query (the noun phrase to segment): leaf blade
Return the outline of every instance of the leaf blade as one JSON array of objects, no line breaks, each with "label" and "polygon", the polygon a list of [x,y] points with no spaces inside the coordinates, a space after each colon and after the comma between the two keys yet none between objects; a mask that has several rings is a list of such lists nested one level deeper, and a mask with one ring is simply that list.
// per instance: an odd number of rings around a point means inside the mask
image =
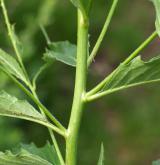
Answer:
[{"label": "leaf blade", "polygon": [[105,85],[102,90],[101,92],[103,93],[104,92],[112,93],[116,91],[140,85],[149,83],[156,82],[160,81],[160,56],[158,56],[146,62],[142,61],[139,55],[129,63],[127,64],[121,64],[116,71]]},{"label": "leaf blade", "polygon": [[3,116],[17,118],[26,120],[30,121],[43,125],[56,131],[59,132],[59,129],[58,129],[53,125],[41,114],[30,104],[26,101],[22,100],[18,100],[16,97],[12,96],[7,93],[3,91],[1,91],[0,94],[0,115]]},{"label": "leaf blade", "polygon": [[160,0],[151,0],[151,2],[153,2],[156,12],[156,19],[155,26],[158,34],[160,37]]},{"label": "leaf blade", "polygon": [[76,54],[77,50],[76,45],[74,45],[67,41],[62,41],[58,42],[54,42],[50,44],[49,45],[49,49],[47,49],[46,53],[45,53],[43,58],[44,60],[50,62],[48,61],[53,61],[55,59],[58,61],[62,62],[68,65],[75,67],[76,65]]},{"label": "leaf blade", "polygon": [[17,59],[15,59],[10,55],[1,49],[0,50],[0,66],[4,68],[7,72],[19,79],[26,83],[27,83],[27,80],[25,75],[19,64],[16,60]]},{"label": "leaf blade", "polygon": [[56,152],[54,146],[52,146],[48,141],[45,146],[40,148],[39,147],[38,149],[34,143],[32,143],[28,145],[24,144],[21,145],[21,147],[32,154],[37,155],[53,164],[54,165],[60,165],[60,162]]},{"label": "leaf blade", "polygon": [[0,165],[5,165],[3,164],[8,165],[53,165],[47,161],[36,155],[33,155],[25,150],[21,150],[19,153],[15,154],[11,153],[13,152],[7,151],[4,153],[5,152],[0,152]]}]

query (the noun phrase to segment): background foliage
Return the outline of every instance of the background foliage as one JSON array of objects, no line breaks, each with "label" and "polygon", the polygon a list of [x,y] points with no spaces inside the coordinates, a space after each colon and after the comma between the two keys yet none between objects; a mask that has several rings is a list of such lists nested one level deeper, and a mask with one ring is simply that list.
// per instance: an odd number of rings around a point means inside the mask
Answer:
[{"label": "background foliage", "polygon": [[[160,96],[159,91],[160,85],[157,83],[127,90],[116,93],[97,101],[91,105],[87,105],[83,118],[79,143],[79,164],[96,164],[98,158],[101,142],[103,140],[105,148],[106,164],[115,165],[139,165],[143,164],[147,165],[151,164],[152,160],[158,159],[160,155],[159,145],[160,131],[160,115],[159,100]],[[61,0],[60,4],[58,0],[36,0],[32,1],[14,0],[15,1],[6,0],[9,14],[12,22],[16,22],[16,30],[25,46],[24,57],[25,63],[30,74],[33,76],[37,69],[43,62],[41,59],[46,46],[46,42],[40,29],[39,24],[43,24],[46,28],[52,41],[69,40],[73,43],[76,43],[76,12],[74,7],[66,0]],[[88,87],[90,88],[103,79],[106,74],[110,72],[142,42],[154,29],[155,12],[153,6],[149,1],[143,0],[134,0],[131,4],[129,0],[124,0],[120,2],[106,38],[96,59],[89,74],[89,80]],[[71,68],[56,61],[39,80],[38,91],[41,99],[46,106],[53,111],[60,120],[66,125],[69,117],[73,93],[74,81],[74,68]],[[15,147],[21,142],[26,143],[34,142],[39,146],[43,146],[48,138],[48,134],[45,128],[39,126],[25,121],[0,117],[0,150],[4,150]],[[106,16],[111,0],[106,1],[100,0],[94,2],[91,14],[90,31],[91,46],[92,48],[98,36]],[[26,97],[4,74],[0,72],[0,89],[4,89],[8,92],[15,95],[20,98]],[[0,13],[0,46],[12,54],[14,52],[10,48],[10,44],[2,17]],[[149,47],[142,52],[143,58],[147,59],[152,56],[157,55],[160,51],[159,45],[160,43],[158,37]],[[63,147],[63,141],[59,140]]]}]

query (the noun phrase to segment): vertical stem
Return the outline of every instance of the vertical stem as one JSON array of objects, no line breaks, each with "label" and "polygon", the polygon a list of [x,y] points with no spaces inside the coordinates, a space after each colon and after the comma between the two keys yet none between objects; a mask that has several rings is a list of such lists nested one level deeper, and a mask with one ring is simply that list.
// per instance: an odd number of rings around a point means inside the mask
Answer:
[{"label": "vertical stem", "polygon": [[66,165],[76,165],[77,150],[77,146],[78,134],[81,120],[83,107],[84,106],[83,95],[85,94],[86,88],[86,82],[87,64],[87,60],[88,40],[88,27],[89,25],[88,20],[85,19],[82,14],[80,10],[78,12],[78,31],[77,50],[77,61],[76,74],[75,87],[73,103],[72,108],[71,116],[68,128],[66,144]]}]

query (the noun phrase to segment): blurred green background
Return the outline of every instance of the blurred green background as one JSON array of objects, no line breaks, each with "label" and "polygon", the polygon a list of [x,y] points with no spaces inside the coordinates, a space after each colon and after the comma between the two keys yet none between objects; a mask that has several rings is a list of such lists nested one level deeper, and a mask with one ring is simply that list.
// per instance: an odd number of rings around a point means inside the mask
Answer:
[{"label": "blurred green background", "polygon": [[[78,161],[78,165],[95,165],[98,159],[101,141],[104,141],[105,151],[105,163],[109,165],[150,165],[153,160],[160,158],[160,92],[160,86],[158,83],[135,88],[116,93],[103,98],[91,104],[86,105],[79,138]],[[16,24],[16,31],[24,46],[24,51],[23,58],[28,71],[31,77],[32,77],[38,68],[43,64],[42,57],[46,46],[46,42],[39,27],[40,23],[44,25],[52,41],[68,40],[76,44],[76,10],[68,0],[30,0],[26,1],[22,0],[6,0],[6,2],[11,22]],[[132,1],[126,0],[122,0],[119,4],[107,34],[95,62],[90,68],[88,76],[88,90],[93,87],[109,73],[142,42],[145,38],[151,34],[154,29],[155,12],[151,3],[147,0],[136,0]],[[38,93],[42,101],[55,115],[61,121],[67,126],[72,100],[74,84],[74,77],[75,69],[56,62],[40,77],[38,84]],[[19,143],[29,143],[33,141],[39,147],[44,145],[49,136],[46,129],[36,124],[20,120],[0,117],[0,149],[1,151],[15,147]],[[109,8],[111,4],[112,0],[94,0],[92,12],[91,11],[90,32],[91,48],[93,47],[105,20]],[[3,89],[21,99],[27,98],[10,79],[0,72],[0,89]],[[1,11],[0,18],[0,47],[13,54],[14,53],[8,38]],[[147,59],[160,53],[160,41],[157,37],[142,53],[143,58]],[[64,148],[64,144],[62,139],[58,137],[60,145]]]}]

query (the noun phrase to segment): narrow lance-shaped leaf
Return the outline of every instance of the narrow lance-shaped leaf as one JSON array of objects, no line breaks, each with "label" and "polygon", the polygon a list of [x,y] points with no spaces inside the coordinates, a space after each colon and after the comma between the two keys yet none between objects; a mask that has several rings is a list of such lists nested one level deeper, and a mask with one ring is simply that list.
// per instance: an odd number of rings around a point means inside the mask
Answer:
[{"label": "narrow lance-shaped leaf", "polygon": [[27,81],[24,73],[19,64],[16,60],[15,58],[14,58],[10,55],[1,49],[0,50],[0,65],[5,71],[19,79],[26,83],[27,83]]},{"label": "narrow lance-shaped leaf", "polygon": [[76,66],[76,55],[77,49],[76,45],[74,45],[72,44],[67,41],[62,41],[60,42],[54,42],[50,44],[49,45],[49,49],[47,49],[45,54],[44,55],[43,59],[46,61],[50,62],[56,59],[57,60],[62,62],[68,65],[72,66]]},{"label": "narrow lance-shaped leaf", "polygon": [[98,163],[97,165],[104,165],[104,147],[102,142],[101,147],[99,158]]},{"label": "narrow lance-shaped leaf", "polygon": [[19,153],[15,154],[11,153],[13,152],[8,151],[4,152],[6,153],[0,152],[0,165],[54,165],[52,164],[46,160],[42,158],[37,155],[34,155],[23,149],[21,149],[21,151]]},{"label": "narrow lance-shaped leaf", "polygon": [[156,22],[155,23],[157,32],[159,35],[160,37],[160,0],[151,0],[153,3],[155,7],[156,11]]},{"label": "narrow lance-shaped leaf", "polygon": [[34,155],[37,155],[46,160],[54,165],[61,165],[55,149],[54,146],[52,146],[48,141],[45,146],[40,148],[39,148],[34,144],[32,143],[28,145],[24,144],[21,145],[22,148]]},{"label": "narrow lance-shaped leaf", "polygon": [[53,125],[49,123],[45,117],[36,110],[35,110],[33,106],[28,103],[27,101],[19,100],[15,97],[10,95],[3,91],[1,91],[0,94],[0,114],[1,116],[5,116],[17,118],[23,119],[31,121],[44,125],[44,126],[52,128]]},{"label": "narrow lance-shaped leaf", "polygon": [[101,92],[108,91],[108,93],[112,93],[112,92],[138,85],[155,82],[160,81],[160,56],[152,58],[152,59],[146,62],[142,61],[140,56],[138,56],[129,63],[127,64],[121,64],[116,71],[109,80],[104,87]]}]

